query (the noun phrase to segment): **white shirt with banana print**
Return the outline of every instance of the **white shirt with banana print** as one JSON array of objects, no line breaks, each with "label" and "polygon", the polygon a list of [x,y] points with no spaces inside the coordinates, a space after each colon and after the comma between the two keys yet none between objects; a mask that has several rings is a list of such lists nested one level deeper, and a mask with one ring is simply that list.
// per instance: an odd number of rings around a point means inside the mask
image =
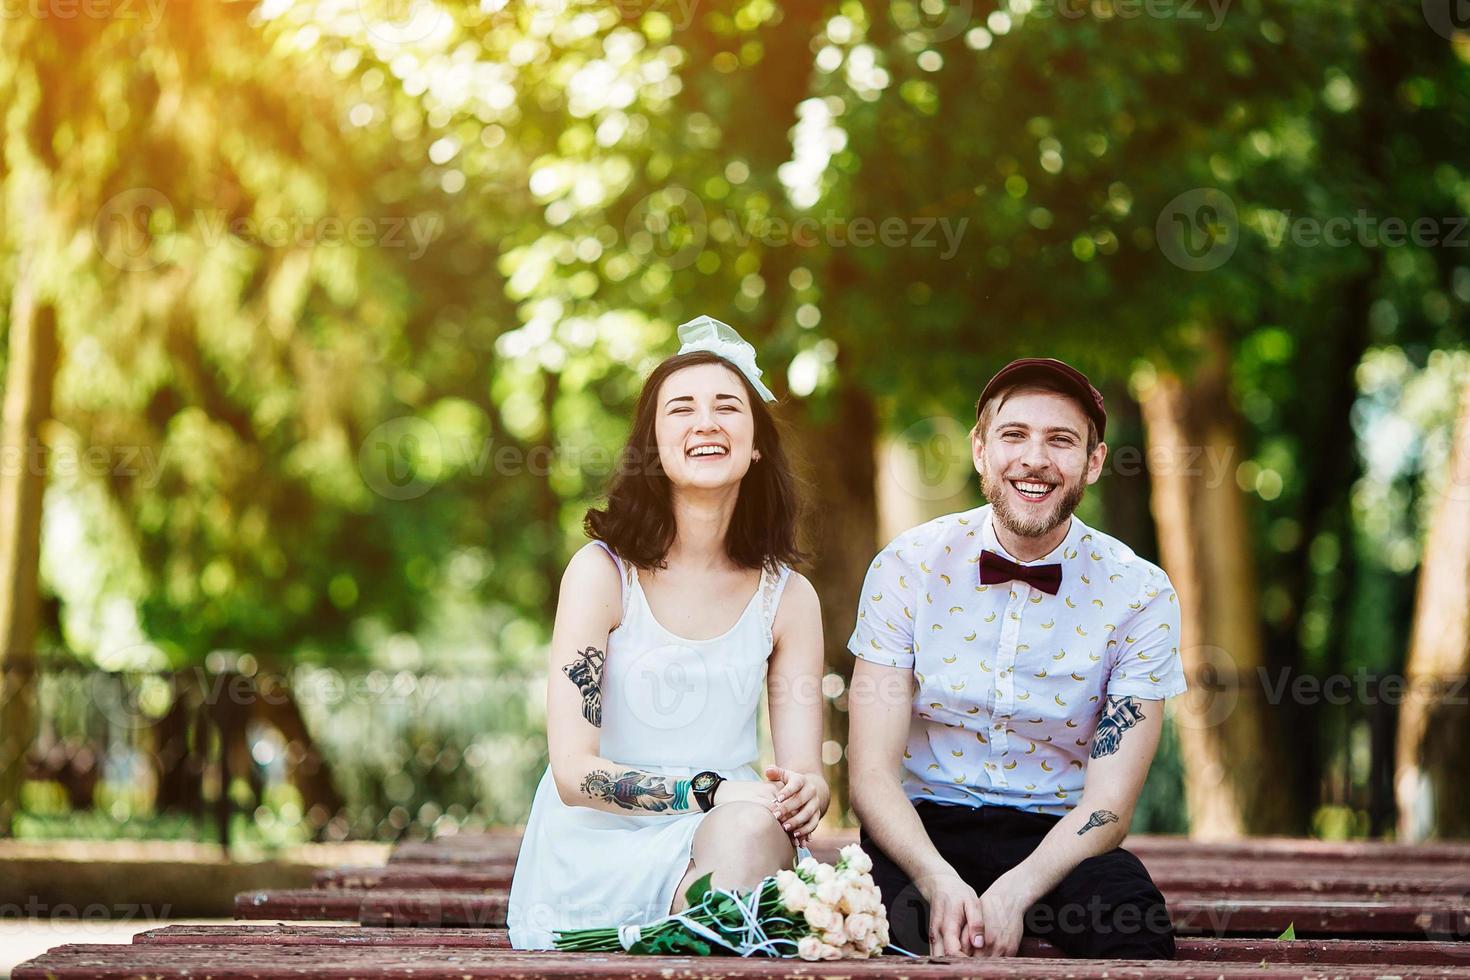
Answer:
[{"label": "white shirt with banana print", "polygon": [[903,784],[909,799],[968,805],[1000,805],[1053,814],[1067,813],[1080,799],[1093,737],[1108,710],[1103,732],[1120,732],[1133,723],[1129,702],[1109,702],[1110,697],[1160,701],[1187,690],[1180,655],[1180,611],[1177,596],[1164,572],[1119,541],[1072,518],[1066,538],[1050,555],[1023,565],[1061,564],[1062,579],[1056,596],[1019,581],[983,585],[978,568],[982,549],[1015,561],[997,541],[989,505],[932,520],[900,535],[877,556],[866,575],[856,626],[847,646],[854,655],[881,665],[913,670],[916,682],[912,722],[903,757]]}]

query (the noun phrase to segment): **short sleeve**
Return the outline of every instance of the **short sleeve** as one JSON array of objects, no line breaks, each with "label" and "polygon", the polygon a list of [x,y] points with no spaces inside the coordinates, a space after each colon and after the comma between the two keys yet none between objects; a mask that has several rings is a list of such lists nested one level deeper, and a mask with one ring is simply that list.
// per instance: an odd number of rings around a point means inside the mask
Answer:
[{"label": "short sleeve", "polygon": [[1146,700],[1161,700],[1184,693],[1187,687],[1179,649],[1181,616],[1177,593],[1161,574],[1158,579],[1151,580],[1138,601],[1140,608],[1113,635],[1121,638],[1121,651],[1109,678],[1106,694],[1113,697],[1131,696]]},{"label": "short sleeve", "polygon": [[915,661],[913,642],[913,621],[907,610],[913,608],[918,586],[918,576],[905,556],[900,558],[905,539],[901,537],[882,551],[868,568],[859,600],[855,627],[847,646],[855,656],[883,666],[911,668]]}]

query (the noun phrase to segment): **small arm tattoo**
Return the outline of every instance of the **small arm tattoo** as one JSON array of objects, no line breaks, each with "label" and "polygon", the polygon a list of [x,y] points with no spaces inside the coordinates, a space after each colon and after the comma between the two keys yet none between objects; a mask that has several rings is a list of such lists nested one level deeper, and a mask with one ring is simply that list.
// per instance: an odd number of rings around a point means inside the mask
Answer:
[{"label": "small arm tattoo", "polygon": [[582,715],[595,727],[601,727],[601,681],[605,659],[604,652],[590,646],[579,652],[575,661],[569,664],[563,665],[562,670],[580,691],[582,696]]},{"label": "small arm tattoo", "polygon": [[1077,831],[1076,835],[1081,836],[1090,830],[1111,823],[1117,822],[1119,818],[1115,812],[1104,809],[1095,811],[1091,814],[1084,826]]},{"label": "small arm tattoo", "polygon": [[689,810],[690,779],[670,779],[655,774],[637,770],[625,770],[615,776],[605,770],[595,770],[586,775],[580,790],[590,798],[611,802],[625,809],[657,812]]},{"label": "small arm tattoo", "polygon": [[1108,696],[1103,715],[1098,722],[1089,757],[1096,759],[1113,754],[1118,751],[1124,733],[1145,718],[1138,699],[1131,696]]}]

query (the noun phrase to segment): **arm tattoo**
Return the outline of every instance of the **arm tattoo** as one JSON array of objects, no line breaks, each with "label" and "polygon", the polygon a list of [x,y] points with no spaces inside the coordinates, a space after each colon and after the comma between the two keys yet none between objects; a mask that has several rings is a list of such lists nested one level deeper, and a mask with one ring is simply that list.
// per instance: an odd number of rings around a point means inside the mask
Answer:
[{"label": "arm tattoo", "polygon": [[604,770],[595,770],[589,773],[582,783],[581,790],[590,798],[614,803],[623,808],[633,810],[641,809],[655,812],[689,810],[689,779],[673,779],[671,788],[669,778],[642,771],[629,769],[615,776]]},{"label": "arm tattoo", "polygon": [[1096,759],[1113,754],[1119,749],[1124,732],[1144,719],[1139,700],[1131,696],[1108,696],[1103,715],[1098,722],[1090,754],[1091,759]]},{"label": "arm tattoo", "polygon": [[1105,809],[1094,811],[1090,816],[1085,825],[1077,831],[1077,836],[1081,836],[1091,829],[1110,823],[1117,822],[1120,818],[1113,812]]},{"label": "arm tattoo", "polygon": [[601,680],[605,658],[604,652],[590,646],[578,653],[576,661],[562,666],[563,671],[582,694],[582,715],[595,727],[601,727]]}]

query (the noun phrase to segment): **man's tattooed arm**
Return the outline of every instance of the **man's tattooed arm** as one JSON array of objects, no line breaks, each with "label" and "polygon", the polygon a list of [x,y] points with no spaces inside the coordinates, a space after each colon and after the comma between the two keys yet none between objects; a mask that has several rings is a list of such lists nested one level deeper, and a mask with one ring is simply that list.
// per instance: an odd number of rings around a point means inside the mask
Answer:
[{"label": "man's tattooed arm", "polygon": [[1092,760],[1113,754],[1118,751],[1124,733],[1144,719],[1139,699],[1131,696],[1108,696],[1103,715],[1098,722],[1090,753]]},{"label": "man's tattooed arm", "polygon": [[691,809],[689,802],[690,780],[685,778],[673,779],[644,771],[627,769],[615,775],[605,770],[594,770],[587,775],[581,786],[582,792],[592,799],[613,803],[625,809],[658,812],[672,811],[677,812]]},{"label": "man's tattooed arm", "polygon": [[1084,825],[1076,832],[1076,836],[1081,836],[1090,830],[1119,820],[1117,814],[1109,810],[1103,809],[1094,811]]},{"label": "man's tattooed arm", "polygon": [[563,666],[562,670],[582,694],[582,715],[595,727],[601,727],[601,682],[605,660],[604,652],[590,646],[577,654],[577,658],[571,663]]}]

